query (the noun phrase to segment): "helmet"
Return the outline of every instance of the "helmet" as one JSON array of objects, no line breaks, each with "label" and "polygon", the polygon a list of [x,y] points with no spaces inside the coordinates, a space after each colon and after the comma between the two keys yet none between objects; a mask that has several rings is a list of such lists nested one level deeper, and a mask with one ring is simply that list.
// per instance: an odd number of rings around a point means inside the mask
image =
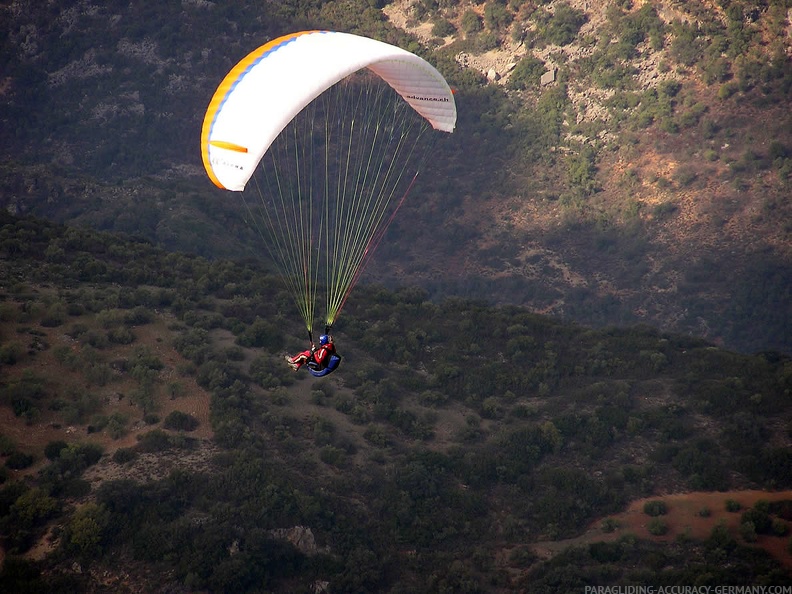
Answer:
[{"label": "helmet", "polygon": [[319,341],[320,345],[325,345],[329,342],[331,342],[331,337],[328,335],[322,335],[319,337]]}]

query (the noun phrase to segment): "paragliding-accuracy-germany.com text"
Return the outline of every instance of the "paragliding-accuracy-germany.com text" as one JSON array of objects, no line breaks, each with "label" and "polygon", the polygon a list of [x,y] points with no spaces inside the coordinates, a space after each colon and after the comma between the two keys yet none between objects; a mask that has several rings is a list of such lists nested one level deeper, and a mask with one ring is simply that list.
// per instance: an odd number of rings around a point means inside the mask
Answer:
[{"label": "paragliding-accuracy-germany.com text", "polygon": [[583,594],[792,594],[792,586],[586,586],[583,590]]}]

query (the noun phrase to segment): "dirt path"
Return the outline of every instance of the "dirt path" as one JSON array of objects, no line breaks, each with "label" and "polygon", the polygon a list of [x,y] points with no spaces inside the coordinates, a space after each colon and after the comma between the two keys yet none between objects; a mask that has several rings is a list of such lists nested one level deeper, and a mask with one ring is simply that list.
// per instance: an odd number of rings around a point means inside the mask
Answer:
[{"label": "dirt path", "polygon": [[[726,492],[696,492],[653,497],[633,501],[624,512],[608,517],[618,527],[610,533],[602,529],[602,520],[594,521],[583,535],[572,539],[539,542],[532,545],[535,552],[543,558],[549,558],[569,547],[604,541],[613,541],[627,534],[632,534],[642,539],[658,542],[671,542],[681,535],[697,540],[705,540],[719,523],[723,522],[733,536],[743,543],[763,548],[788,568],[792,568],[792,553],[788,550],[790,536],[780,536],[759,535],[755,543],[745,543],[739,536],[739,529],[742,513],[761,500],[770,502],[786,500],[792,500],[792,491],[773,492],[749,490]],[[668,527],[668,532],[660,537],[649,533],[648,526],[652,518],[643,511],[646,501],[664,501],[669,511],[661,517]],[[726,510],[727,499],[740,504],[741,509],[735,513]],[[710,510],[708,517],[700,514],[702,509]]]}]

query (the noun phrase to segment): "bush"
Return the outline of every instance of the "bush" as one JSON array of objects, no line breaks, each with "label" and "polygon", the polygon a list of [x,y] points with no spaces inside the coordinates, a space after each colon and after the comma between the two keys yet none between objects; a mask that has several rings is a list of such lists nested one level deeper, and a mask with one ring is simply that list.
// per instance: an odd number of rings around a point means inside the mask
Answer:
[{"label": "bush", "polygon": [[742,505],[738,502],[729,498],[725,503],[725,508],[727,512],[736,513],[742,509]]},{"label": "bush", "polygon": [[513,15],[507,8],[507,7],[497,2],[490,1],[485,5],[484,14],[484,20],[485,24],[490,30],[495,31],[501,30],[509,26],[513,20]]},{"label": "bush", "polygon": [[166,429],[183,431],[193,431],[198,427],[199,423],[194,417],[186,413],[179,411],[173,411],[164,419],[164,426]]},{"label": "bush", "polygon": [[565,2],[561,2],[556,5],[554,13],[544,9],[537,10],[531,18],[536,22],[540,38],[546,43],[562,46],[572,42],[575,38],[579,30],[587,20],[586,14]]},{"label": "bush", "polygon": [[160,418],[158,414],[152,413],[146,413],[143,418],[144,423],[148,425],[154,425],[160,422]]},{"label": "bush", "polygon": [[454,35],[456,32],[456,27],[450,22],[444,19],[437,19],[434,23],[432,29],[432,35],[439,37],[446,37]]},{"label": "bush", "polygon": [[135,460],[138,456],[137,452],[131,448],[120,448],[113,454],[112,458],[113,462],[117,463],[122,465],[130,462]]},{"label": "bush", "polygon": [[139,447],[142,452],[153,453],[164,451],[171,449],[174,445],[171,440],[171,438],[166,432],[156,429],[145,434],[137,436],[139,443]]},{"label": "bush", "polygon": [[649,533],[655,536],[660,536],[665,535],[668,531],[668,526],[664,520],[660,518],[656,517],[650,521],[648,525],[648,529]]},{"label": "bush", "polygon": [[111,328],[107,333],[107,338],[110,343],[122,345],[127,345],[133,343],[136,338],[135,334],[127,327],[119,326],[120,327]]},{"label": "bush", "polygon": [[752,522],[749,521],[745,522],[741,522],[739,530],[741,536],[745,542],[752,543],[757,540],[757,532],[755,526]]},{"label": "bush", "polygon": [[24,352],[24,348],[19,343],[9,343],[11,344],[6,344],[0,347],[0,364],[13,365],[19,361]]},{"label": "bush", "polygon": [[535,87],[539,85],[541,77],[545,71],[545,65],[543,61],[529,54],[521,59],[515,67],[510,76],[508,84],[509,88],[515,90],[523,90],[530,87]]},{"label": "bush", "polygon": [[461,21],[461,27],[466,36],[477,33],[482,30],[482,24],[479,15],[471,9],[468,9],[463,15]]},{"label": "bush", "polygon": [[0,455],[5,456],[9,455],[15,451],[16,451],[16,444],[13,439],[5,435],[0,434]]},{"label": "bush", "polygon": [[9,469],[16,470],[21,470],[29,467],[34,463],[34,458],[32,455],[17,451],[11,454],[6,461],[6,465]]},{"label": "bush", "polygon": [[772,534],[776,536],[783,536],[787,534],[789,530],[787,523],[783,520],[779,518],[773,518],[772,523]]},{"label": "bush", "polygon": [[667,506],[665,502],[661,500],[653,500],[645,503],[643,509],[644,513],[650,516],[655,517],[667,514]]},{"label": "bush", "polygon": [[757,534],[765,534],[770,532],[772,527],[772,521],[770,515],[767,513],[766,508],[759,504],[762,502],[758,502],[753,508],[748,510],[743,513],[741,517],[741,524],[750,523]]},{"label": "bush", "polygon": [[65,441],[59,440],[55,441],[51,441],[45,446],[44,453],[47,459],[51,461],[57,460],[60,456],[61,450],[65,449],[68,445]]}]

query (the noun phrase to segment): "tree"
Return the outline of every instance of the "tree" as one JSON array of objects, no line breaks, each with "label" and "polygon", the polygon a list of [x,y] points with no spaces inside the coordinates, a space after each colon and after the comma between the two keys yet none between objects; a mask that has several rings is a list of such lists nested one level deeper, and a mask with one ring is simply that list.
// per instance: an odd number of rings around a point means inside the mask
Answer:
[{"label": "tree", "polygon": [[110,514],[103,504],[88,503],[76,510],[67,524],[62,543],[68,553],[77,555],[82,561],[88,561],[102,554],[102,542],[105,531],[109,523]]},{"label": "tree", "polygon": [[198,427],[199,423],[192,415],[179,411],[173,411],[164,419],[164,427],[167,429],[183,431],[193,431]]},{"label": "tree", "polygon": [[482,24],[479,15],[471,9],[468,9],[463,15],[461,21],[461,26],[463,33],[467,36],[473,35],[482,30]]},{"label": "tree", "polygon": [[487,28],[493,31],[497,31],[502,30],[510,25],[513,19],[513,15],[507,8],[502,1],[496,0],[489,0],[485,6],[484,13],[484,21]]},{"label": "tree", "polygon": [[532,87],[538,86],[542,75],[546,69],[544,62],[530,54],[528,54],[519,61],[510,75],[508,83],[509,88],[516,90],[523,90]]}]

